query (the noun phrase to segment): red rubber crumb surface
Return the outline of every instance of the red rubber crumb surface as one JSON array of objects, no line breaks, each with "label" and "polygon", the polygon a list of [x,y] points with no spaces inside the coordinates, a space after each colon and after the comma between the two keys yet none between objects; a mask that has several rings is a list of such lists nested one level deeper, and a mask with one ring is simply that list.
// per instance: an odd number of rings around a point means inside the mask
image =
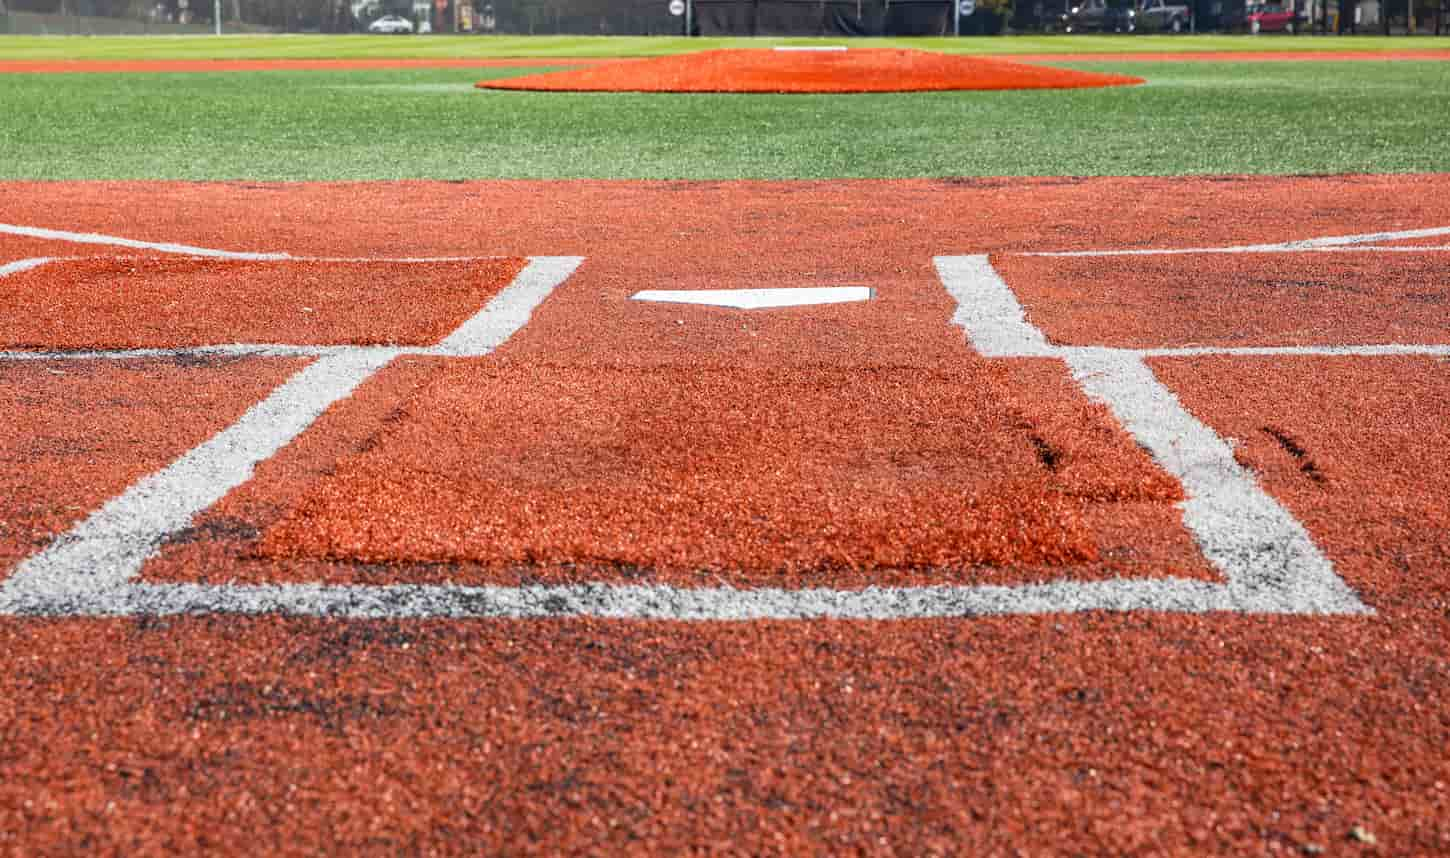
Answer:
[{"label": "red rubber crumb surface", "polygon": [[0,851],[12,854],[404,854],[1095,855],[1444,855],[1450,844],[1450,621],[1436,610],[1360,618],[1104,615],[891,623],[385,622],[223,617],[116,620],[6,620],[0,624]]},{"label": "red rubber crumb surface", "polygon": [[166,465],[194,445],[222,430],[301,365],[301,361],[268,359],[208,359],[204,361],[36,361],[0,362],[0,491],[0,580],[20,561],[139,478]]},{"label": "red rubber crumb surface", "polygon": [[1446,466],[1450,435],[1450,359],[1423,357],[1257,359],[1219,358],[1152,360],[1155,372],[1195,413],[1236,444],[1237,456],[1303,522],[1346,580],[1372,604],[1413,607],[1428,596],[1445,599],[1450,571],[1450,472]]},{"label": "red rubber crumb surface", "polygon": [[9,60],[0,61],[0,73],[119,73],[138,72],[147,73],[342,70],[410,68],[570,67],[591,65],[611,60],[566,58],[377,58],[373,59],[278,59],[256,60],[87,60],[31,61]]},{"label": "red rubber crumb surface", "polygon": [[478,82],[478,88],[522,90],[574,91],[797,93],[839,93],[955,90],[1061,89],[1143,84],[1142,78],[1025,65],[1005,60],[897,49],[854,49],[826,52],[731,49],[619,62],[589,68]]},{"label": "red rubber crumb surface", "polygon": [[[989,491],[990,507],[970,514],[1013,527],[1017,545],[980,542],[981,521],[941,521],[941,511],[931,511],[938,540],[959,530],[978,539],[966,549],[1022,553],[1011,566],[881,566],[889,556],[822,568],[718,568],[704,552],[921,551],[922,545],[902,543],[928,534],[896,527],[908,514],[881,499],[909,493],[937,467],[966,484],[975,476],[945,457],[968,444],[946,437],[940,449],[896,450],[867,423],[882,407],[872,403],[845,422],[831,417],[828,427],[804,425],[808,437],[784,444],[805,449],[810,482],[799,507],[778,510],[774,526],[748,521],[749,534],[725,534],[719,520],[686,507],[690,501],[712,501],[734,521],[751,507],[778,501],[782,476],[767,471],[752,483],[690,482],[673,496],[639,468],[662,437],[649,428],[670,419],[702,422],[705,438],[671,443],[697,465],[719,454],[717,445],[736,447],[722,467],[749,467],[739,445],[744,438],[778,454],[783,442],[758,435],[795,431],[796,425],[745,426],[743,438],[728,437],[730,428],[790,388],[736,383],[735,374],[719,370],[669,371],[663,382],[704,373],[703,384],[686,378],[684,388],[748,396],[721,422],[712,403],[697,414],[670,414],[668,399],[631,391],[626,402],[587,399],[586,371],[549,368],[540,376],[527,376],[516,366],[503,372],[413,358],[382,373],[201,518],[145,568],[151,581],[390,583],[502,583],[648,579],[694,585],[738,584],[859,586],[890,583],[1009,582],[1132,575],[1217,578],[1181,526],[1176,486],[1075,390],[1056,361],[1026,361],[994,375],[980,362],[971,369],[987,392],[976,394],[975,414],[931,416],[933,436],[962,428],[968,418],[1002,434],[1003,450],[985,453],[1046,493],[1046,503],[1029,515],[1060,514],[1093,564],[1026,563],[1028,515],[1018,516]],[[663,516],[675,529],[667,546],[695,559],[695,565],[635,568],[583,554],[562,563],[537,555],[529,563],[509,562],[506,552],[572,537],[596,553],[623,520]],[[846,391],[856,399],[893,386],[899,398],[920,370],[867,370],[877,380]],[[361,482],[380,479],[398,483],[398,496],[385,511],[372,496],[351,496]],[[662,382],[650,371],[611,369],[605,376],[647,391]],[[519,530],[495,534],[477,528],[490,504]],[[426,435],[428,454],[415,460],[405,455],[379,475],[377,465]],[[887,461],[853,463],[819,445],[843,441],[866,455]],[[860,533],[819,520],[863,499],[875,505],[839,513]],[[660,533],[629,549],[640,564],[643,549],[661,550]],[[791,375],[838,382],[841,376],[814,368]],[[953,400],[950,396],[906,403],[919,412]],[[823,483],[837,494],[834,512],[814,489]],[[810,423],[792,410],[776,407],[788,423]],[[561,533],[545,518],[568,519],[571,530]],[[941,503],[959,509],[972,499],[948,496]],[[931,373],[922,388],[932,393],[941,380]],[[426,510],[450,508],[448,521]],[[771,529],[783,548],[763,541]],[[895,413],[887,421],[911,432]],[[1069,534],[1045,534],[1058,545]],[[457,424],[460,408],[471,426]],[[982,395],[1002,397],[984,405]]]},{"label": "red rubber crumb surface", "polygon": [[0,347],[74,349],[167,347],[244,342],[299,344],[389,344],[428,345],[438,341],[479,310],[520,271],[524,260],[515,258],[419,263],[283,261],[241,261],[181,258],[92,257],[57,261],[0,279]]},{"label": "red rubber crumb surface", "polygon": [[[1450,565],[1435,553],[1434,493],[1443,497],[1444,373],[1424,358],[1371,370],[1374,361],[1154,361],[1154,367],[1200,416],[1240,442],[1241,456],[1300,517],[1377,613],[1361,617],[1106,614],[910,622],[668,623],[560,620],[370,622],[224,616],[120,619],[0,618],[0,854],[509,854],[1234,855],[1450,855]],[[1315,178],[1033,179],[812,183],[531,182],[280,185],[177,183],[0,183],[0,220],[213,246],[333,255],[392,255],[398,223],[417,223],[411,253],[585,254],[590,259],[537,316],[558,318],[554,346],[581,343],[548,368],[564,373],[592,345],[619,369],[685,365],[686,343],[664,359],[627,355],[643,320],[610,340],[569,308],[574,294],[706,285],[894,285],[928,282],[932,254],[1131,246],[1152,228],[1187,244],[1251,243],[1450,223],[1450,175]],[[437,362],[400,358],[214,509],[283,512],[340,461],[382,440],[393,410],[431,392]],[[243,565],[220,526],[162,552],[182,572],[210,545],[209,581]],[[1034,373],[1062,380],[1062,367],[1014,361],[1029,420],[1072,413]],[[1334,520],[1317,505],[1302,458],[1364,498]],[[85,418],[128,389],[120,379],[80,390],[67,408]],[[163,429],[180,449],[200,420],[190,403]],[[1,431],[5,480],[35,457]],[[825,353],[879,361],[882,352],[852,339]],[[499,356],[518,365],[548,342],[519,339]],[[750,369],[766,362],[740,345],[716,360]],[[1124,544],[1157,543],[1168,525],[1150,524]],[[48,387],[37,375],[14,382],[22,399]],[[26,400],[0,421],[7,429],[35,406]],[[1252,437],[1275,425],[1290,444]],[[477,247],[476,223],[490,223],[486,249]],[[733,343],[712,327],[713,350]]]},{"label": "red rubber crumb surface", "polygon": [[1319,252],[1097,257],[1038,257],[995,255],[992,263],[1022,301],[1030,321],[1043,329],[1051,341],[1062,344],[1143,347],[1215,344],[1229,346],[1400,343],[1450,343],[1450,253],[1429,251],[1421,253]]},{"label": "red rubber crumb surface", "polygon": [[[1175,482],[1143,461],[1118,471],[1115,461],[1088,461],[1081,480],[1046,465],[1019,418],[993,401],[989,369],[979,363],[963,370],[798,369],[770,372],[585,370],[453,361],[404,410],[369,451],[344,462],[260,541],[263,555],[328,557],[363,561],[477,562],[489,566],[592,564],[655,572],[669,578],[706,574],[729,582],[839,583],[840,574],[918,568],[951,570],[981,564],[1065,565],[1098,560],[1097,547],[1079,512],[1087,500],[1174,501],[1181,497]],[[1124,458],[1124,446],[1100,429],[1093,434]],[[1083,451],[1093,445],[1077,431],[1067,443]],[[864,580],[885,583],[894,577],[875,573]]]}]

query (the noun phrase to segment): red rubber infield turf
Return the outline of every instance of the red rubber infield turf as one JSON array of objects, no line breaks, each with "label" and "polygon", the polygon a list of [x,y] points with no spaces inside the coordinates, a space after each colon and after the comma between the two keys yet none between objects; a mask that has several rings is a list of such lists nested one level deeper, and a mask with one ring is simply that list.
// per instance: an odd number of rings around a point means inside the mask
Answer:
[{"label": "red rubber infield turf", "polygon": [[[976,417],[998,427],[1013,426],[997,464],[1014,463],[1024,479],[1046,479],[1056,504],[1096,556],[1093,564],[878,568],[838,564],[828,573],[781,569],[642,569],[580,562],[503,564],[496,546],[481,546],[473,535],[470,555],[458,551],[464,527],[456,511],[417,530],[421,485],[450,488],[449,502],[484,503],[494,497],[478,491],[481,454],[512,472],[532,467],[507,455],[533,453],[538,478],[570,479],[568,464],[650,450],[629,432],[619,407],[591,415],[580,401],[550,397],[510,412],[491,394],[500,371],[461,371],[445,375],[441,362],[409,357],[375,377],[274,459],[259,466],[256,477],[203,514],[184,539],[173,540],[144,570],[147,580],[191,582],[468,583],[523,583],[646,579],[692,585],[740,584],[861,586],[886,583],[1009,582],[1118,575],[1217,577],[1182,527],[1159,472],[1072,389],[1056,362],[1023,362],[1000,380],[1004,410]],[[413,487],[388,501],[345,495],[376,461],[370,452],[382,446],[402,453],[404,440],[420,436],[439,420],[429,401],[439,387],[476,413],[467,419],[506,429],[494,438],[456,424],[428,442],[427,474],[394,468],[392,477]],[[576,528],[601,525],[600,514],[625,491],[649,491],[632,471],[579,492],[558,512]],[[745,536],[702,532],[706,522],[678,518],[695,554],[733,540],[758,553]],[[926,447],[885,464],[906,474],[942,453]],[[869,487],[837,486],[838,492],[878,498],[907,484],[888,480]],[[1043,466],[1032,437],[1048,440],[1056,472]],[[383,538],[398,538],[388,563],[373,562]],[[559,407],[585,412],[580,427],[551,415]],[[841,437],[860,445],[880,442],[848,427]],[[636,406],[655,423],[671,415],[644,402]],[[454,541],[451,551],[419,551],[427,540]],[[623,440],[613,448],[588,430],[599,427]],[[542,373],[573,380],[584,373],[548,366]],[[759,489],[740,485],[735,494],[761,502]],[[611,377],[624,373],[648,386],[647,372],[608,370]],[[448,562],[413,562],[408,557],[472,557]],[[834,475],[815,451],[817,477]],[[501,373],[517,387],[521,363]],[[339,537],[356,543],[346,552],[328,541]],[[807,508],[820,517],[820,500],[808,498]],[[779,389],[756,392],[744,385],[751,397],[779,394]],[[537,527],[531,536],[553,536],[553,528]],[[936,418],[936,431],[961,417]],[[707,373],[717,386],[726,375],[715,369]],[[1040,393],[1053,400],[1051,408],[1034,399]],[[564,461],[546,461],[538,453],[553,453]],[[882,532],[882,522],[869,522],[871,530]],[[706,484],[718,496],[724,488]]]},{"label": "red rubber infield turf", "polygon": [[843,51],[786,51],[767,49],[729,49],[617,62],[594,67],[478,82],[479,89],[571,91],[794,93],[840,93],[962,90],[1065,89],[1143,84],[1143,79],[1131,76],[1032,66],[1001,59],[941,54],[914,50],[853,48]]},{"label": "red rubber infield turf", "polygon": [[1043,329],[1052,343],[1148,347],[1214,344],[1227,346],[1445,343],[1450,335],[1450,251],[1374,253],[1366,251],[1171,255],[1167,256],[1064,257],[993,256],[993,264],[1022,302],[1030,321]]},{"label": "red rubber infield turf", "polygon": [[303,364],[292,359],[212,359],[167,361],[40,361],[0,362],[0,460],[0,581],[21,560],[140,478],[168,464],[194,446],[227,426]]},{"label": "red rubber infield turf", "polygon": [[[175,546],[145,571],[148,580],[289,580],[517,583],[523,580],[655,580],[675,583],[862,586],[887,583],[1000,582],[1137,575],[1216,578],[1181,525],[1176,486],[1068,381],[1062,364],[989,363],[976,358],[949,322],[954,306],[929,265],[885,258],[853,272],[877,291],[870,303],[756,313],[634,301],[591,261],[490,361],[441,365],[423,391],[370,416],[366,451],[333,464],[301,466],[304,456],[282,458],[309,470],[319,485],[302,496],[278,483],[297,479],[287,465],[213,508],[202,524],[227,538]],[[718,286],[719,279],[676,271],[669,247],[633,253],[630,265],[656,267],[676,287]],[[763,283],[805,286],[815,278],[789,273]],[[342,421],[325,419],[311,434],[339,435]],[[215,567],[217,553],[249,556],[243,564]]]},{"label": "red rubber infield turf", "polygon": [[[462,361],[445,368],[365,453],[346,460],[261,538],[259,554],[276,557],[315,557],[362,561],[473,562],[496,568],[601,566],[672,581],[824,585],[972,579],[974,565],[1079,566],[1101,559],[1084,508],[1117,501],[1169,507],[1151,522],[1161,526],[1181,495],[1176,484],[1119,437],[1103,413],[1078,402],[1074,419],[1034,427],[984,366],[933,372],[864,366],[846,370],[809,367],[753,372],[689,369],[620,370],[519,364],[497,369]],[[1042,395],[1060,403],[1074,400],[1061,376]],[[1121,573],[1104,565],[1088,575]]]},{"label": "red rubber infield turf", "polygon": [[563,854],[1168,855],[1439,855],[1450,851],[1450,644],[1450,619],[1422,607],[1372,618],[1098,615],[899,623],[363,622],[235,618],[0,621],[0,737],[6,777],[0,779],[0,850],[12,854]]},{"label": "red rubber infield turf", "polygon": [[[286,252],[301,256],[396,256],[404,238],[411,256],[580,254],[607,268],[599,286],[618,289],[695,288],[687,284],[738,280],[741,285],[841,285],[870,270],[898,271],[905,259],[918,268],[939,254],[1144,247],[1144,235],[1161,235],[1163,246],[1258,244],[1274,233],[1289,239],[1363,233],[1385,227],[1450,226],[1450,173],[1401,176],[1114,178],[975,178],[774,182],[566,181],[311,183],[202,182],[0,182],[0,221],[234,250]],[[377,210],[391,210],[420,224],[409,231],[374,217]],[[808,237],[816,240],[819,252],[801,252]],[[1112,206],[1119,217],[1101,218],[1102,206]],[[886,246],[892,249],[889,262],[875,260]]]},{"label": "red rubber infield turf", "polygon": [[[1306,522],[1378,613],[1367,617],[1088,615],[935,621],[686,624],[565,620],[382,622],[261,618],[0,619],[0,854],[96,853],[612,854],[681,852],[750,854],[1435,855],[1450,853],[1450,597],[1450,565],[1419,553],[1434,543],[1412,515],[1403,526],[1350,510],[1342,537],[1300,497],[1305,464],[1282,443],[1254,436],[1268,421],[1236,404],[1262,385],[1284,394],[1282,433],[1332,479],[1390,496],[1388,481],[1361,467],[1385,451],[1372,436],[1365,454],[1348,415],[1364,404],[1370,428],[1424,435],[1405,448],[1433,459],[1443,375],[1429,362],[1409,361],[1394,379],[1351,360],[1328,368],[1322,394],[1302,390],[1317,368],[1217,372],[1200,361],[1154,361],[1154,368],[1201,417],[1242,442],[1241,455]],[[148,183],[0,183],[0,220],[211,246],[330,255],[394,255],[398,227],[374,217],[382,209],[419,223],[412,253],[585,254],[591,259],[539,315],[579,289],[604,294],[688,284],[819,285],[926,278],[932,254],[1132,246],[1152,226],[1189,245],[1226,244],[1450,224],[1450,176],[1299,178],[974,180],[816,183],[551,183],[292,185]],[[408,358],[373,379],[257,474],[275,496],[229,495],[276,513],[334,464],[374,442],[380,420],[431,388],[435,362]],[[612,343],[611,362],[644,369],[680,359],[628,354],[628,331]],[[1394,461],[1396,490],[1417,499],[1409,454]],[[521,339],[499,351],[499,361],[520,362],[546,346]],[[191,543],[218,547],[209,580],[227,579],[219,530]],[[119,380],[80,394],[85,411],[123,387]],[[1278,419],[1280,402],[1269,393],[1248,403]],[[166,433],[177,438],[197,422],[191,410]],[[1402,574],[1394,552],[1408,546],[1414,575]],[[1315,398],[1346,411],[1324,419]],[[481,251],[478,222],[492,224]]]},{"label": "red rubber infield turf", "polygon": [[520,258],[440,262],[239,261],[191,258],[103,257],[58,260],[0,279],[0,303],[8,311],[0,317],[0,347],[70,349],[162,348],[240,342],[300,344],[433,344],[481,309],[524,265]]},{"label": "red rubber infield turf", "polygon": [[1274,359],[1217,357],[1186,359],[1152,359],[1153,369],[1193,412],[1236,445],[1236,457],[1303,522],[1340,574],[1372,604],[1412,607],[1426,598],[1443,600],[1450,589],[1450,458],[1450,359],[1429,357],[1299,357]]}]

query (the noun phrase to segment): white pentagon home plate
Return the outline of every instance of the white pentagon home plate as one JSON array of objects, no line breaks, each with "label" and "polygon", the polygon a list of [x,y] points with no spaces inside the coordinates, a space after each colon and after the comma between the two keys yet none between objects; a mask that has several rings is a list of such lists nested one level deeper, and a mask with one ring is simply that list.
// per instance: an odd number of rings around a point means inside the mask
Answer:
[{"label": "white pentagon home plate", "polygon": [[738,309],[761,309],[855,302],[868,300],[873,297],[873,290],[868,287],[851,286],[847,287],[818,287],[708,290],[648,290],[639,292],[632,296],[634,300],[724,307]]}]

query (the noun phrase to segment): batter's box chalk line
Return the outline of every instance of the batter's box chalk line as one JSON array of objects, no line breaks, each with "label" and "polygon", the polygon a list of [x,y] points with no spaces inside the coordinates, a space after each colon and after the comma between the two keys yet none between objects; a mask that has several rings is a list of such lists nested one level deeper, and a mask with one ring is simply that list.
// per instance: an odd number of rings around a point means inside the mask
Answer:
[{"label": "batter's box chalk line", "polygon": [[[536,308],[583,263],[581,257],[532,257],[509,285],[437,345],[418,348],[228,344],[190,348],[73,352],[0,352],[0,360],[128,358],[184,354],[304,355],[317,357],[221,432],[135,484],[19,564],[0,586],[0,615],[112,616],[209,613],[276,614],[355,618],[574,617],[675,620],[893,619],[1109,611],[1362,615],[1373,613],[1342,580],[1299,522],[1237,463],[1228,444],[1192,415],[1154,375],[1144,360],[1159,355],[1248,354],[1450,355],[1450,345],[1148,349],[1055,346],[1028,320],[1018,299],[983,255],[936,257],[938,277],[958,305],[952,320],[982,355],[1002,359],[1047,357],[1062,360],[1089,397],[1105,404],[1135,440],[1184,485],[1183,520],[1208,560],[1223,574],[1222,584],[1177,578],[1062,581],[1020,585],[877,587],[858,589],[691,588],[608,584],[521,587],[426,585],[340,586],[313,584],[241,585],[155,584],[138,581],[143,565],[166,542],[310,426],[323,412],[401,354],[472,358],[487,355],[525,325]],[[1065,252],[1045,255],[1122,255],[1360,250],[1441,251],[1450,247],[1379,247],[1380,242],[1450,235],[1450,226],[1239,247]],[[233,260],[301,260],[284,253],[252,253],[2,224],[2,234]],[[46,264],[48,257],[0,263],[0,277]]]}]

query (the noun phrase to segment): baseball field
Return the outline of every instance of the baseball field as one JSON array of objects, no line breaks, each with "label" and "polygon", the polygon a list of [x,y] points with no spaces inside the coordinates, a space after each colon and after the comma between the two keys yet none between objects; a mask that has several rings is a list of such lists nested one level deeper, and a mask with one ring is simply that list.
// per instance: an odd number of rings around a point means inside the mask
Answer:
[{"label": "baseball field", "polygon": [[[1450,850],[1450,38],[1181,36],[885,40],[249,36],[0,40],[0,854],[1440,855]],[[874,79],[1029,79],[1072,88],[818,92],[825,64]],[[785,60],[780,92],[723,92],[732,70]],[[710,67],[700,92],[639,91],[658,81]]]}]

